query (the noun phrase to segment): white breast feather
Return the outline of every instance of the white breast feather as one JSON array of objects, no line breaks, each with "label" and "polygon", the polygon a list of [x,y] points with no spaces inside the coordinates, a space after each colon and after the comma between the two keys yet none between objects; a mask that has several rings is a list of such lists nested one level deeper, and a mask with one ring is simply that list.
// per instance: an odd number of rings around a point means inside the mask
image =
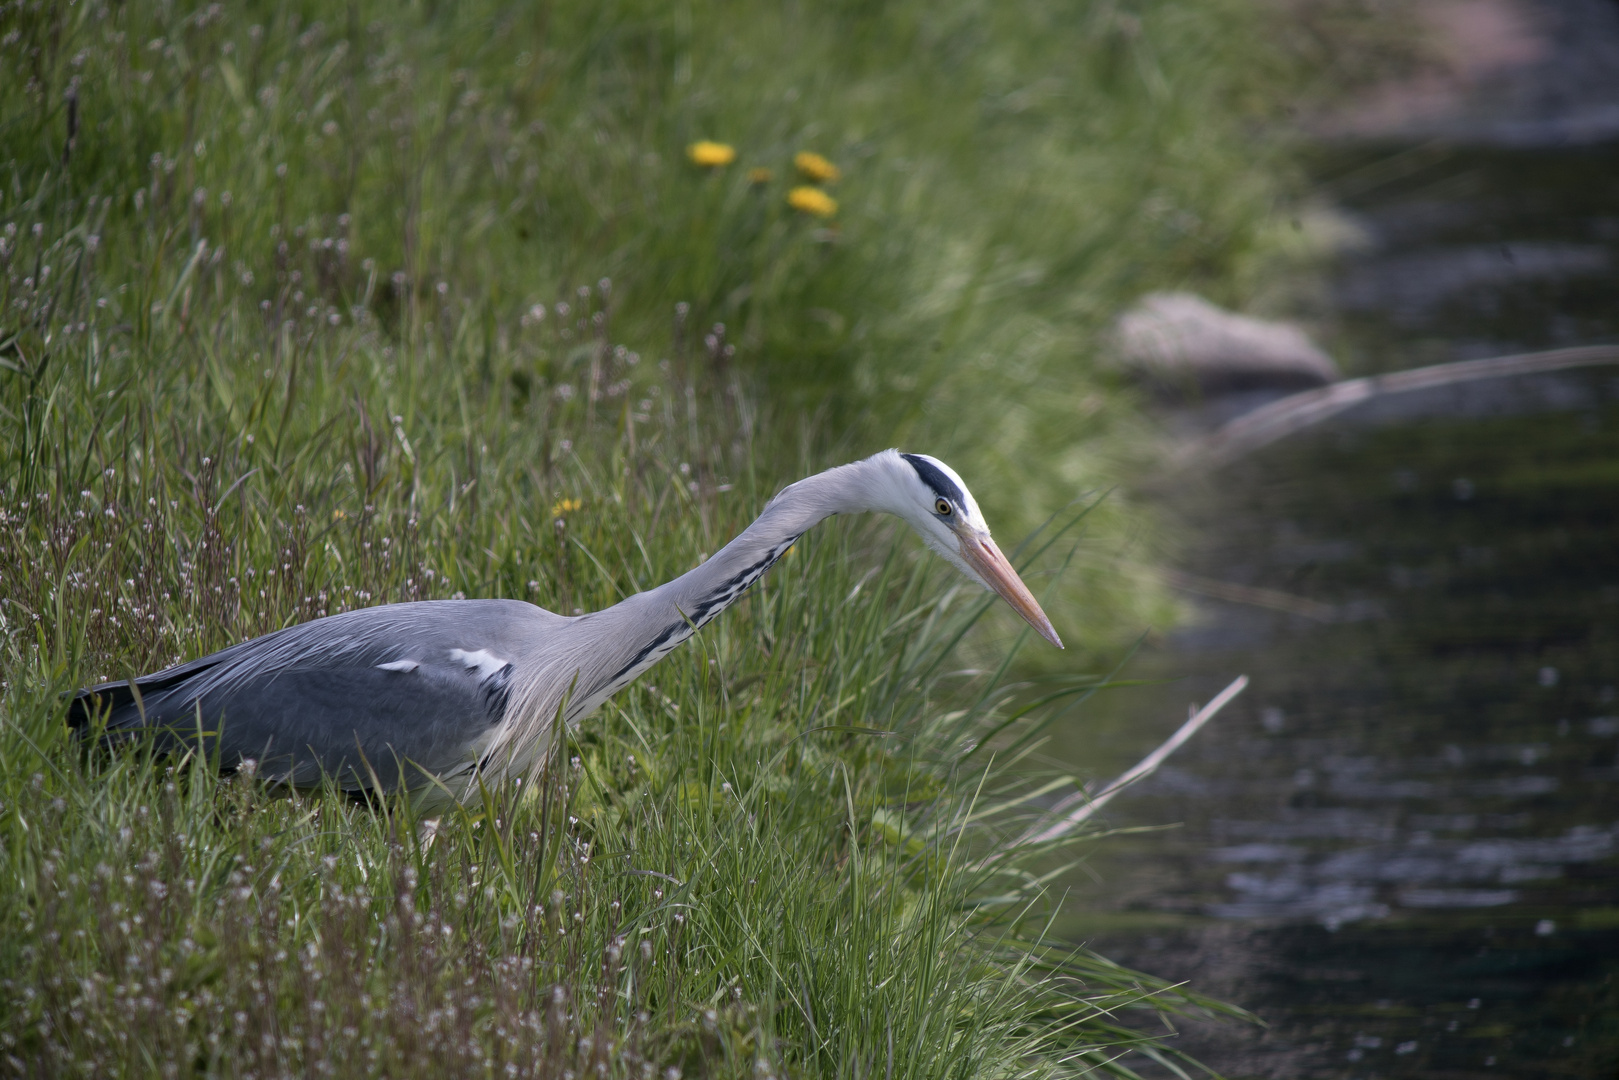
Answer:
[{"label": "white breast feather", "polygon": [[467,651],[458,648],[449,650],[450,659],[478,672],[480,679],[486,679],[497,673],[507,665],[508,661],[496,657],[486,650]]}]

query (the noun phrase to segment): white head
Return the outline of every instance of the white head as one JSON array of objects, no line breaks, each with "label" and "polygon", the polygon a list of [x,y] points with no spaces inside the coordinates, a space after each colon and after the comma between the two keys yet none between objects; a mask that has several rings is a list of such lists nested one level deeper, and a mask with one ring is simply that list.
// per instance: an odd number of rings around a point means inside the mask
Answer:
[{"label": "white head", "polygon": [[886,450],[860,464],[868,467],[867,509],[893,513],[908,522],[932,549],[966,575],[999,595],[1044,638],[1061,649],[1062,644],[1046,615],[992,539],[976,501],[959,475],[946,464],[931,456]]}]

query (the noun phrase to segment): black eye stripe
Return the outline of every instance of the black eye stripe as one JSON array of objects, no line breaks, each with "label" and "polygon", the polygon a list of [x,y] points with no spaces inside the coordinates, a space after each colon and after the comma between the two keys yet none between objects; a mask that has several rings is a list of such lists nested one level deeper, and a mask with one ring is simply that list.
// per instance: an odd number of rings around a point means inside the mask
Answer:
[{"label": "black eye stripe", "polygon": [[964,492],[945,474],[930,462],[917,455],[901,453],[901,455],[916,471],[920,479],[937,495],[956,505],[964,504]]}]

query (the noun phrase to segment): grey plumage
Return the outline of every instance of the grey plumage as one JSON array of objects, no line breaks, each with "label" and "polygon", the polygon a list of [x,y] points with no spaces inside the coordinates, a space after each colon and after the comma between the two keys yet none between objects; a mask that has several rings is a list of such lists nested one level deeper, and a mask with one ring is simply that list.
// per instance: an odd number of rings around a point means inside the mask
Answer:
[{"label": "grey plumage", "polygon": [[106,683],[80,692],[70,707],[69,720],[82,729],[103,714],[110,733],[151,727],[172,743],[200,744],[229,768],[253,760],[261,777],[299,786],[317,784],[324,773],[348,790],[411,788],[465,799],[483,781],[528,774],[542,765],[554,734],[555,717],[575,725],[743,595],[808,529],[831,514],[880,509],[901,515],[944,557],[1009,600],[1045,637],[1060,645],[1044,616],[990,541],[976,506],[959,477],[935,459],[886,451],[871,458],[812,476],[783,490],[741,535],[690,573],[596,613],[568,618],[516,600],[448,600],[388,605],[346,612],[265,635],[177,667],[126,682]]},{"label": "grey plumage", "polygon": [[418,768],[450,782],[474,767],[477,751],[509,712],[518,662],[502,655],[509,643],[547,641],[568,620],[524,602],[507,600],[454,600],[388,605],[351,611],[284,629],[142,679],[93,687],[76,701],[82,723],[96,707],[109,708],[108,730],[155,726],[188,741],[204,730],[204,747],[230,766],[252,759],[263,776],[297,785],[317,784],[325,771],[350,790],[371,787],[373,771],[386,789],[418,785],[426,778],[401,769]]}]

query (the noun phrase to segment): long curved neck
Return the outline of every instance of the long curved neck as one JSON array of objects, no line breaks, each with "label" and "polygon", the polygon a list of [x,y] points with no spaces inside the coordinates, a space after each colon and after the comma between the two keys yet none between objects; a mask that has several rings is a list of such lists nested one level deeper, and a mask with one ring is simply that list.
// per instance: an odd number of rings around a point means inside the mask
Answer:
[{"label": "long curved neck", "polygon": [[773,565],[803,533],[831,515],[872,510],[882,464],[873,458],[821,472],[787,487],[772,500],[754,522],[715,555],[687,573],[649,592],[648,597],[670,605],[700,627],[733,603]]},{"label": "long curved neck", "polygon": [[603,666],[597,691],[591,694],[587,710],[643,672],[736,601],[771,568],[804,532],[831,515],[875,509],[881,504],[886,470],[891,467],[882,454],[823,472],[793,484],[777,495],[749,527],[708,560],[680,577],[585,618],[612,622],[620,632],[612,637],[623,651]]}]

